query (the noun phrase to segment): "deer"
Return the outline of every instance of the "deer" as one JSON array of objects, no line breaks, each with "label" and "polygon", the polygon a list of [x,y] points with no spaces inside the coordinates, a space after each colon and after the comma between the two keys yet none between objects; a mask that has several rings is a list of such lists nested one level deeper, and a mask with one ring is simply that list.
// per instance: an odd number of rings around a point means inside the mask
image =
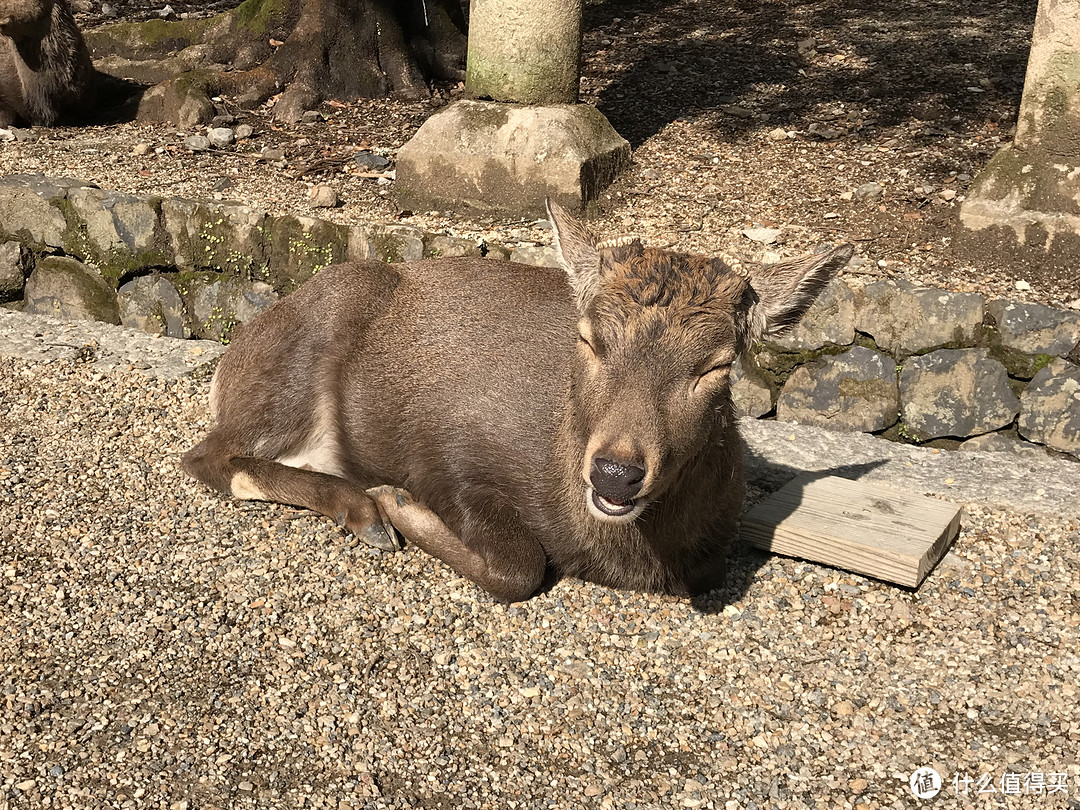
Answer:
[{"label": "deer", "polygon": [[51,126],[67,117],[74,117],[89,108],[94,87],[95,74],[88,49],[66,0],[0,0],[0,127],[9,127],[17,124]]},{"label": "deer", "polygon": [[439,258],[407,263],[357,262],[327,266],[247,324],[221,358],[210,385],[210,408],[217,425],[181,459],[184,471],[210,487],[238,498],[304,506],[335,520],[364,543],[389,551],[415,544],[505,603],[528,600],[557,578],[574,577],[615,588],[693,597],[721,586],[744,495],[742,448],[730,390],[732,364],[754,342],[793,326],[852,254],[851,245],[768,265],[655,249],[630,236],[598,241],[586,225],[551,200],[547,206],[560,268],[543,268],[481,258]]}]

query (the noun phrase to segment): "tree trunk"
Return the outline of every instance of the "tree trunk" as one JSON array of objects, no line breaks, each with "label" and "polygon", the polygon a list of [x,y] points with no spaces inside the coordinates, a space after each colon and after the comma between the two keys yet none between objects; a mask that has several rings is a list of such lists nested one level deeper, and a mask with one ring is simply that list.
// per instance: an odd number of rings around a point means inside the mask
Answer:
[{"label": "tree trunk", "polygon": [[429,82],[435,79],[463,80],[466,37],[461,0],[245,0],[242,4],[212,21],[122,24],[88,35],[95,58],[114,55],[126,58],[161,59],[170,55],[198,52],[204,67],[224,66],[232,69],[216,70],[209,84],[210,91],[235,95],[244,106],[254,106],[279,93],[274,116],[289,123],[326,98],[347,99],[393,95],[414,99],[430,95]]}]

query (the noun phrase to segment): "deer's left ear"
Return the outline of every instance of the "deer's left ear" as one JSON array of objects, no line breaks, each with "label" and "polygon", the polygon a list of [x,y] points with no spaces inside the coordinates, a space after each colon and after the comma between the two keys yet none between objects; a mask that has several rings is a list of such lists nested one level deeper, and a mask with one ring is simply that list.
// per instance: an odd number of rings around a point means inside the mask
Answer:
[{"label": "deer's left ear", "polygon": [[601,273],[601,264],[595,238],[585,225],[573,217],[563,208],[549,199],[547,203],[548,214],[555,236],[555,251],[560,264],[567,274],[575,293],[578,309],[583,312],[594,292]]},{"label": "deer's left ear", "polygon": [[751,341],[763,339],[780,334],[796,324],[838,271],[846,265],[855,250],[851,244],[843,244],[827,252],[782,261],[775,264],[757,266],[750,271],[750,284],[753,300],[747,315],[747,335]]}]

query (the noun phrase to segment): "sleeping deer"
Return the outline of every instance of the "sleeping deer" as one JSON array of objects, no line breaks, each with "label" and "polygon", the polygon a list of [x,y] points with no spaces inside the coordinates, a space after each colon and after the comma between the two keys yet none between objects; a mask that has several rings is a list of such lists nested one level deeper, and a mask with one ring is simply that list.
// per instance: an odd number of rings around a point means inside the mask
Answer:
[{"label": "sleeping deer", "polygon": [[729,369],[749,343],[793,326],[853,251],[850,246],[765,267],[647,248],[637,239],[598,241],[585,226],[555,204],[548,205],[561,269],[537,268],[493,260],[453,258],[398,264],[371,262],[329,266],[247,325],[219,362],[209,400],[218,425],[183,458],[184,469],[203,483],[235,497],[300,505],[334,518],[364,542],[389,551],[404,537],[504,601],[524,600],[535,594],[550,573],[625,588],[693,596],[723,583],[726,551],[743,499],[742,451],[729,390]]}]

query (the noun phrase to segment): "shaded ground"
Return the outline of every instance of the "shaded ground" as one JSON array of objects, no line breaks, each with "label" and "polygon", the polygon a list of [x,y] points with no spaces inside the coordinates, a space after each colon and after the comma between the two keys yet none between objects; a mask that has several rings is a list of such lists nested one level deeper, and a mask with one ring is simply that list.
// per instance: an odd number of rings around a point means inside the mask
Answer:
[{"label": "shaded ground", "polygon": [[[724,250],[758,257],[764,248],[739,234],[753,224],[785,228],[775,252],[796,252],[820,241],[856,240],[867,271],[895,274],[918,282],[1062,304],[1080,299],[1080,279],[1006,257],[975,257],[954,247],[958,209],[970,179],[1010,137],[1019,103],[1036,2],[899,0],[885,5],[862,0],[743,0],[630,0],[587,3],[582,97],[602,109],[635,147],[634,166],[600,202],[598,230],[635,230],[654,243],[708,253]],[[225,97],[218,106],[255,126],[255,136],[231,154],[190,154],[182,145],[184,135],[166,127],[115,127],[42,131],[39,142],[8,144],[0,152],[0,170],[76,174],[106,187],[155,194],[228,198],[282,212],[304,211],[310,184],[325,182],[339,190],[344,206],[318,215],[344,221],[400,220],[453,234],[530,243],[550,239],[547,230],[527,224],[401,210],[395,203],[392,182],[363,176],[348,158],[361,145],[391,157],[432,111],[462,92],[458,87],[439,87],[431,102],[408,104],[387,100],[321,104],[324,121],[283,129],[271,123],[267,107],[243,114]],[[152,17],[158,7],[136,0],[116,0],[121,16]],[[881,182],[885,195],[873,203],[844,198],[866,182]],[[284,147],[284,162],[256,161],[263,147]],[[153,148],[145,158],[130,154],[138,142]],[[97,12],[82,17],[87,25],[101,20]],[[780,127],[792,137],[769,137]]]}]

